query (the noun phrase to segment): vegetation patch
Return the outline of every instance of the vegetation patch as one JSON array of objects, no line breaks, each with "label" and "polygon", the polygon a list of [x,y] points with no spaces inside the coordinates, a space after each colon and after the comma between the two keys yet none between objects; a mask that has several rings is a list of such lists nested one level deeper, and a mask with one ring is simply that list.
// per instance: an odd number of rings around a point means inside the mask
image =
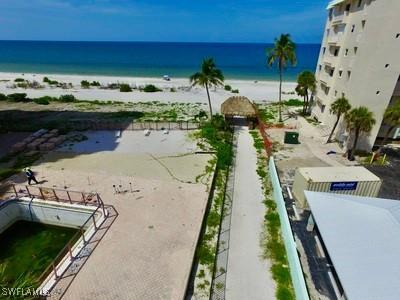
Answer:
[{"label": "vegetation patch", "polygon": [[144,86],[141,90],[141,91],[151,93],[156,92],[160,92],[163,90],[159,88],[152,84],[148,84]]},{"label": "vegetation patch", "polygon": [[233,133],[225,121],[222,116],[214,116],[213,119],[202,124],[200,131],[194,135],[199,141],[199,146],[206,151],[215,151],[215,159],[210,162],[205,171],[205,174],[197,178],[198,181],[205,177],[209,178],[215,169],[215,177],[214,186],[211,186],[209,204],[209,208],[205,217],[204,229],[203,229],[196,252],[196,261],[198,265],[195,281],[195,296],[199,299],[208,299],[211,289],[211,285],[215,264],[218,242],[218,236],[222,217],[225,198],[225,192],[227,177],[232,160],[232,139]]},{"label": "vegetation patch", "polygon": [[265,198],[264,203],[266,207],[266,211],[264,219],[264,231],[261,238],[261,244],[263,251],[264,258],[270,260],[272,264],[270,271],[277,286],[276,293],[276,299],[281,300],[295,300],[295,296],[290,273],[285,246],[282,238],[280,220],[275,201],[272,198],[272,189],[268,173],[268,159],[262,145],[262,139],[257,130],[252,130],[251,134],[254,140],[254,146],[257,152],[257,172],[261,181]]}]

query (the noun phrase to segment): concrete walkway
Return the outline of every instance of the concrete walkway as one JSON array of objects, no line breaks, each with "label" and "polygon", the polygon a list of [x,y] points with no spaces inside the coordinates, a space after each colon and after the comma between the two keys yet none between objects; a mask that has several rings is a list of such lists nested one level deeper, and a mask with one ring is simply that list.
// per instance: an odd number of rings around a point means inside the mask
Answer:
[{"label": "concrete walkway", "polygon": [[253,145],[253,139],[249,132],[247,127],[236,127],[235,132],[238,139],[236,158],[235,183],[233,201],[230,238],[230,246],[228,260],[226,287],[226,300],[247,299],[255,300],[260,299],[275,299],[275,284],[270,273],[270,262],[261,259],[260,237],[262,230],[262,224],[265,212],[265,207],[263,203],[263,195],[259,178],[256,172],[257,157],[255,149]]}]

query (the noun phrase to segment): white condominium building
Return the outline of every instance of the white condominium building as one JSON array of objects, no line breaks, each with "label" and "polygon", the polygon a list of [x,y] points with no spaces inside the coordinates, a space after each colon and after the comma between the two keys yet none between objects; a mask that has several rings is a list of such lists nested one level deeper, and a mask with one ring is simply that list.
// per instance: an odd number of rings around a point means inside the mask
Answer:
[{"label": "white condominium building", "polygon": [[[353,107],[366,106],[373,112],[376,123],[369,136],[360,141],[360,148],[369,149],[373,146],[378,136],[383,136],[385,127],[382,123],[384,113],[387,107],[400,100],[400,0],[337,0],[329,2],[328,8],[328,16],[316,72],[317,86],[312,114],[317,119],[324,124],[332,128],[336,117],[329,112],[331,103],[341,96],[345,96],[350,102]],[[340,139],[344,137],[345,128],[343,122],[337,132],[337,137]],[[392,132],[391,138],[400,138],[400,128]]]}]

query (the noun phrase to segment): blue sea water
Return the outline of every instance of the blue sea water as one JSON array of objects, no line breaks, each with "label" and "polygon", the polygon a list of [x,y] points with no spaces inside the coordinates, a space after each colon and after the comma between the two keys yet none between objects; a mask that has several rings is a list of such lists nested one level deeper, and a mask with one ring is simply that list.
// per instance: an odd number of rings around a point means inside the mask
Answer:
[{"label": "blue sea water", "polygon": [[[266,49],[270,48],[272,44],[226,43],[171,43],[149,42],[70,42],[26,41],[0,41],[0,72],[37,73],[71,74],[121,76],[160,77],[167,74],[173,77],[188,77],[199,69],[201,60],[206,57],[213,57],[227,79],[272,80],[278,80],[278,74],[276,68],[267,68],[266,63]],[[314,71],[317,62],[320,44],[297,44],[297,51],[298,64],[294,67],[288,67],[285,73],[285,80],[294,80],[299,72],[306,70]]]}]

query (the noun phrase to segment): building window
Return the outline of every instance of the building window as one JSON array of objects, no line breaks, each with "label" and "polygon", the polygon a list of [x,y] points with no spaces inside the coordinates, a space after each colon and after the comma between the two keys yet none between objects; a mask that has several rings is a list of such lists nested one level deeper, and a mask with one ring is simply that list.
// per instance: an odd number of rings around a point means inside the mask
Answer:
[{"label": "building window", "polygon": [[353,33],[355,29],[355,25],[353,24],[351,28],[351,32]]},{"label": "building window", "polygon": [[337,57],[339,53],[339,48],[336,48],[334,52],[334,56]]},{"label": "building window", "polygon": [[365,28],[366,20],[362,20],[361,25],[362,23],[362,29],[364,29]]},{"label": "building window", "polygon": [[329,73],[330,77],[333,77],[334,73],[334,69],[330,69]]},{"label": "building window", "polygon": [[351,71],[347,71],[347,79],[350,79],[351,75]]},{"label": "building window", "polygon": [[380,93],[380,91],[376,91],[376,95],[379,95]]},{"label": "building window", "polygon": [[349,49],[346,49],[345,51],[345,55],[343,56],[348,56]]},{"label": "building window", "polygon": [[345,93],[342,92],[342,98],[346,97],[345,96]]},{"label": "building window", "polygon": [[321,113],[324,113],[326,106],[327,105],[322,105],[321,108]]},{"label": "building window", "polygon": [[334,95],[335,93],[335,97],[336,97],[338,92],[337,91],[336,89]]},{"label": "building window", "polygon": [[390,64],[386,64],[385,67],[386,69],[389,68]]},{"label": "building window", "polygon": [[345,10],[347,12],[349,12],[351,7],[351,4],[347,4]]},{"label": "building window", "polygon": [[397,33],[396,35],[396,39],[400,37],[400,33]]},{"label": "building window", "polygon": [[330,29],[327,29],[326,34],[328,37],[330,33]]},{"label": "building window", "polygon": [[361,7],[362,1],[363,0],[359,0],[358,3],[358,7]]},{"label": "building window", "polygon": [[356,55],[358,50],[358,47],[354,47],[354,55]]},{"label": "building window", "polygon": [[343,77],[342,76],[343,71],[341,70],[339,70],[339,78]]},{"label": "building window", "polygon": [[326,49],[326,47],[323,47],[322,52],[323,55],[325,55]]}]

